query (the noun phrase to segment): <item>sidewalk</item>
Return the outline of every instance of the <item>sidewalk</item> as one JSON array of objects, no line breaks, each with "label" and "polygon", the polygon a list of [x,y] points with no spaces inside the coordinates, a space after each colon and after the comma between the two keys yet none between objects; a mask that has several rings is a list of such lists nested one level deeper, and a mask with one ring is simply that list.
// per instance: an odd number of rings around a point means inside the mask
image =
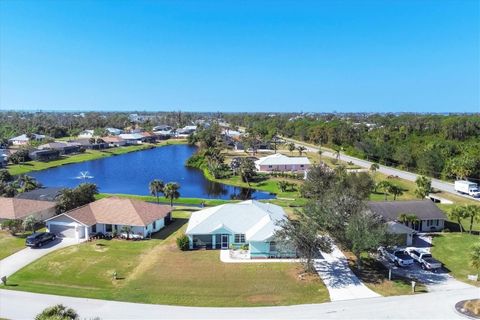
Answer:
[{"label": "sidewalk", "polygon": [[230,256],[230,250],[226,249],[228,250],[220,250],[220,260],[225,263],[289,263],[300,262],[300,260],[298,259],[269,259],[271,258],[265,259],[235,259]]}]

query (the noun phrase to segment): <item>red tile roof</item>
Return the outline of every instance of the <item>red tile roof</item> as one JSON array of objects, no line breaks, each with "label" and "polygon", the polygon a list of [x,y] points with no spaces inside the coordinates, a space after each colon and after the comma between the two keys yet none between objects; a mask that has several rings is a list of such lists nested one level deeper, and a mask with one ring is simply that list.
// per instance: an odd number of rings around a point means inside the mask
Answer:
[{"label": "red tile roof", "polygon": [[0,219],[22,219],[30,215],[34,215],[42,211],[49,210],[54,210],[56,203],[49,201],[42,201],[25,199],[0,197]]},{"label": "red tile roof", "polygon": [[70,211],[64,214],[86,225],[90,226],[97,223],[108,224],[113,224],[135,226],[146,226],[157,220],[165,217],[171,212],[172,208],[168,205],[159,205],[138,200],[114,197],[109,197],[93,202],[89,204]]}]

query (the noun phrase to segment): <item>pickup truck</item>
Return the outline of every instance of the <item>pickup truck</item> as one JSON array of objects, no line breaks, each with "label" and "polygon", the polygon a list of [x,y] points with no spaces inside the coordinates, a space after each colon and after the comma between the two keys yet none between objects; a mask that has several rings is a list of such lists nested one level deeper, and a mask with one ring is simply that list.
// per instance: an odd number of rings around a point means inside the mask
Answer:
[{"label": "pickup truck", "polygon": [[378,250],[379,254],[383,256],[391,262],[393,262],[396,266],[405,267],[411,266],[414,262],[413,258],[403,249],[397,248],[390,248],[380,247]]},{"label": "pickup truck", "polygon": [[419,249],[413,248],[407,248],[406,250],[411,257],[421,265],[422,269],[431,271],[435,272],[442,267],[442,263],[432,257],[431,253]]}]

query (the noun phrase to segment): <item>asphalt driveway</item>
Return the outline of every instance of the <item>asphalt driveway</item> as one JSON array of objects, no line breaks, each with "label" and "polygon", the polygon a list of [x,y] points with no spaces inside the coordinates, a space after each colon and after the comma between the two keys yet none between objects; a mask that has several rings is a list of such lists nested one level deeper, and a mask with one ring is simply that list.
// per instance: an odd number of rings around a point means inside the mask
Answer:
[{"label": "asphalt driveway", "polygon": [[27,265],[31,263],[45,255],[56,250],[79,243],[78,240],[67,238],[58,238],[44,245],[40,248],[32,248],[28,247],[13,254],[1,260],[0,261],[0,277],[4,276],[8,277]]}]

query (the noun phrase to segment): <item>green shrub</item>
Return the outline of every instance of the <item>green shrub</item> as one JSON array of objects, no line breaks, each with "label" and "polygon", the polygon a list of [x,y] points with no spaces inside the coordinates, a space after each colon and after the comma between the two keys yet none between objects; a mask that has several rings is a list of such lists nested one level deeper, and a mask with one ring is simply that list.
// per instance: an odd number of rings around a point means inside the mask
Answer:
[{"label": "green shrub", "polygon": [[177,245],[180,250],[185,251],[189,249],[189,240],[188,236],[184,235],[177,237],[176,241]]}]

